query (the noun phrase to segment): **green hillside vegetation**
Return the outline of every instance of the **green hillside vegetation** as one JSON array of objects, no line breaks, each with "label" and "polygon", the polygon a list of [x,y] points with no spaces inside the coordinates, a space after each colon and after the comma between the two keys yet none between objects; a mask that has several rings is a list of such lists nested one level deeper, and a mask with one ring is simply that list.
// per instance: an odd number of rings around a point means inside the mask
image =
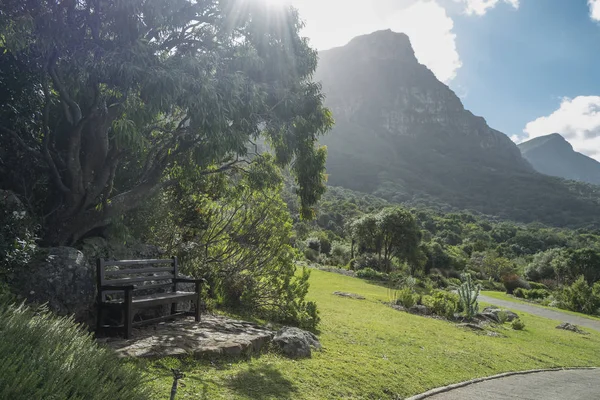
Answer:
[{"label": "green hillside vegetation", "polygon": [[[549,227],[538,223],[525,224],[474,215],[467,212],[447,213],[425,208],[412,208],[407,218],[390,227],[386,217],[392,209],[405,214],[406,209],[383,200],[373,200],[373,196],[341,188],[331,187],[320,204],[318,218],[312,224],[296,223],[296,245],[310,262],[353,270],[360,276],[386,280],[412,276],[420,279],[423,286],[446,287],[467,273],[476,278],[483,287],[492,290],[505,290],[520,297],[575,311],[596,314],[600,308],[600,231],[591,229],[572,229]],[[398,245],[386,248],[383,235],[395,235]],[[295,208],[293,201],[289,208]],[[413,245],[406,247],[413,240]]]},{"label": "green hillside vegetation", "polygon": [[[524,331],[513,331],[508,324],[492,330],[501,336],[495,337],[462,329],[446,321],[399,312],[382,303],[390,300],[385,287],[343,275],[311,270],[309,298],[319,304],[322,318],[320,338],[324,350],[305,360],[290,360],[272,353],[248,360],[203,361],[166,359],[138,364],[146,373],[157,399],[164,398],[172,382],[170,367],[181,368],[187,376],[184,380],[185,386],[178,390],[180,398],[223,399],[260,399],[403,398],[438,386],[508,371],[571,366],[591,366],[600,364],[600,334],[596,332],[583,336],[555,329],[558,322],[520,313],[526,326]],[[344,291],[363,295],[367,299],[362,301],[334,296],[332,291]]]}]

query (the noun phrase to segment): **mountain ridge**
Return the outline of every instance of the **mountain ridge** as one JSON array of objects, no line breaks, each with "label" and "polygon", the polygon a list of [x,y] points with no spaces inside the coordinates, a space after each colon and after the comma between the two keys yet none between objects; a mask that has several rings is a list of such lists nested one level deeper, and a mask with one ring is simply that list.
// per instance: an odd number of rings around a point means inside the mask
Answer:
[{"label": "mountain ridge", "polygon": [[558,179],[541,175],[523,158],[519,149],[506,135],[488,126],[485,120],[466,110],[458,97],[448,86],[437,80],[432,72],[417,61],[408,36],[387,30],[357,37],[344,46],[320,52],[315,79],[322,82],[326,105],[332,110],[336,123],[331,133],[320,141],[328,147],[327,173],[331,184],[374,194],[394,202],[469,210],[525,222],[537,221],[562,225],[576,223],[585,224],[590,213],[600,214],[600,206],[589,188],[574,188]]},{"label": "mountain ridge", "polygon": [[534,138],[518,145],[522,155],[533,167],[537,171],[544,174],[593,184],[600,185],[600,162],[574,150],[573,146],[561,135],[557,133]]}]

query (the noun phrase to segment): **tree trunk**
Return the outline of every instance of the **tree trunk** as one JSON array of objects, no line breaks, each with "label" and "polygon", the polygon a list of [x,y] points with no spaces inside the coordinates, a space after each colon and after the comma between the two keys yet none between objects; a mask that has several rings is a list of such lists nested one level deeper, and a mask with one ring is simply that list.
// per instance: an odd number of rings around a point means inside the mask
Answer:
[{"label": "tree trunk", "polygon": [[165,187],[174,184],[174,180],[164,182],[146,182],[139,185],[129,191],[113,197],[100,209],[92,208],[78,213],[74,216],[70,218],[61,220],[56,218],[54,224],[49,224],[46,236],[46,242],[51,245],[71,245],[75,243],[79,240],[87,233],[94,229],[106,226],[110,223],[112,219],[136,208],[146,199],[153,196]]}]

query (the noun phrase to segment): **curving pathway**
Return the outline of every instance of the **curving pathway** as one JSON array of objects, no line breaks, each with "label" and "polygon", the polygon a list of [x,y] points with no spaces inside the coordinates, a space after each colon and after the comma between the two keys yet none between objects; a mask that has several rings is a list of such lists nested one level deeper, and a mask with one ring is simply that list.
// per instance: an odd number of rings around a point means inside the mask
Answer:
[{"label": "curving pathway", "polygon": [[[600,331],[600,320],[594,320],[579,316],[545,308],[534,305],[527,304],[497,299],[480,294],[479,301],[514,310],[529,313],[538,316],[563,322],[568,322],[578,326]],[[600,399],[600,390],[598,396],[593,399]]]},{"label": "curving pathway", "polygon": [[581,369],[577,370],[565,370],[540,372],[496,378],[481,382],[470,384],[461,388],[455,389],[442,393],[429,396],[425,395],[416,396],[411,399],[418,400],[422,399],[433,400],[511,400],[519,399],[524,400],[591,400],[600,398],[600,369],[594,369],[588,370]]}]

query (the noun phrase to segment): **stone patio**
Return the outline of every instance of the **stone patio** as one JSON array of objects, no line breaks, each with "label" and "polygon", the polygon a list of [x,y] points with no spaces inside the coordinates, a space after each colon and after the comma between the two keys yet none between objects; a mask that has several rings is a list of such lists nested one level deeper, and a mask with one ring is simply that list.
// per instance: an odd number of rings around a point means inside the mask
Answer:
[{"label": "stone patio", "polygon": [[222,355],[236,356],[258,352],[272,339],[274,332],[249,322],[241,321],[218,315],[202,315],[202,322],[196,323],[193,317],[182,318],[145,327],[134,329],[132,338],[128,340],[121,338],[99,338],[98,342],[103,343],[114,349],[119,357],[150,357],[181,356],[208,357]]}]

